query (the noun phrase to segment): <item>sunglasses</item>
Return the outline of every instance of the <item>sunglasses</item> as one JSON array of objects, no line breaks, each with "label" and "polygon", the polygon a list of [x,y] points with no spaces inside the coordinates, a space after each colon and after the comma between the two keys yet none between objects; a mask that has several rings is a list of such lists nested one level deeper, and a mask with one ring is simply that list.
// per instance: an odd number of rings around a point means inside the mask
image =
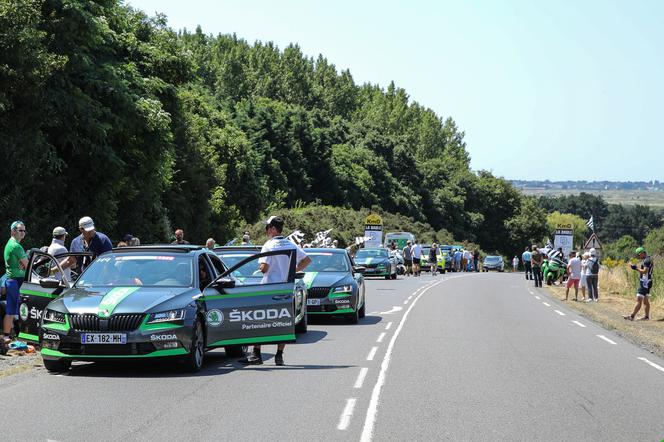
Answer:
[{"label": "sunglasses", "polygon": [[22,233],[26,233],[26,230],[24,229],[17,229],[17,231]]}]

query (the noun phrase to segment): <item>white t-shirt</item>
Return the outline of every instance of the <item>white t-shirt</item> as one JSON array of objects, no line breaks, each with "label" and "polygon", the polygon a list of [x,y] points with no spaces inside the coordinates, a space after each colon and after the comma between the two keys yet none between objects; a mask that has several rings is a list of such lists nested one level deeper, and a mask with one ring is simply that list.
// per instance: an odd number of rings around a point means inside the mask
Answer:
[{"label": "white t-shirt", "polygon": [[569,260],[568,266],[570,273],[570,278],[573,279],[580,279],[581,277],[582,265],[581,260],[577,257],[575,257]]},{"label": "white t-shirt", "polygon": [[466,250],[463,253],[463,258],[467,260],[470,260],[472,257],[472,255],[470,251]]},{"label": "white t-shirt", "polygon": [[[261,282],[262,284],[273,283],[283,283],[287,281],[288,277],[290,261],[288,255],[273,255],[275,256],[260,257],[258,263],[267,263],[269,267],[267,271],[263,275]],[[293,249],[297,250],[296,255],[296,262],[298,263],[307,256],[306,253],[292,242],[282,236],[275,236],[264,244],[260,253],[282,250],[289,250]]]},{"label": "white t-shirt", "polygon": [[587,259],[583,259],[581,262],[581,276],[583,277],[587,275]]},{"label": "white t-shirt", "polygon": [[411,252],[413,259],[421,259],[422,255],[422,249],[420,245],[418,244],[414,244],[411,248]]},{"label": "white t-shirt", "polygon": [[[58,240],[54,238],[51,244],[48,248],[47,253],[53,256],[61,254],[68,253],[67,249],[64,245],[64,241]],[[68,281],[71,282],[71,272],[70,268],[64,269],[64,273]],[[62,280],[62,275],[59,271],[54,274],[54,278]],[[59,258],[58,261],[61,262],[64,258]]]},{"label": "white t-shirt", "polygon": [[514,257],[512,261],[513,267],[517,267],[519,263],[519,259],[516,257]]}]

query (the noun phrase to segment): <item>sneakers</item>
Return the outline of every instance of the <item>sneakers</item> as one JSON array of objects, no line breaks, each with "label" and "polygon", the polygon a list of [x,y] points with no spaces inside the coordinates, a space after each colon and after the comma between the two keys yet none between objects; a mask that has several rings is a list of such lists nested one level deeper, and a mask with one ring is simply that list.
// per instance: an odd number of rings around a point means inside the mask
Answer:
[{"label": "sneakers", "polygon": [[635,320],[639,321],[646,321],[650,319],[648,316],[642,316],[644,317],[640,317]]},{"label": "sneakers", "polygon": [[634,319],[635,318],[631,315],[623,315],[623,318],[626,320],[633,321]]},{"label": "sneakers", "polygon": [[585,301],[587,303],[588,303],[592,302],[592,298],[590,298]]},{"label": "sneakers", "polygon": [[275,365],[279,366],[283,366],[284,364],[283,353],[279,352],[277,353],[276,353],[274,358],[275,360]]},{"label": "sneakers", "polygon": [[244,358],[239,360],[238,362],[245,365],[259,365],[263,364],[263,361],[261,355],[252,354]]}]

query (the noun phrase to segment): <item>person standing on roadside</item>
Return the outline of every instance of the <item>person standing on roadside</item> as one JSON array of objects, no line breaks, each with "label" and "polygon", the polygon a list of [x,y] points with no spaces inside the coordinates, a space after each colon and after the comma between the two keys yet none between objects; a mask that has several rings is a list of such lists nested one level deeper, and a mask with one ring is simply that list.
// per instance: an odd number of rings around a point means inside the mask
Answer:
[{"label": "person standing on roadside", "polygon": [[170,244],[185,245],[191,244],[189,242],[184,239],[184,232],[182,229],[178,229],[174,231],[175,236],[175,240]]},{"label": "person standing on roadside", "polygon": [[512,261],[513,269],[514,272],[516,272],[518,271],[518,267],[519,261],[518,257],[515,255]]},{"label": "person standing on roadside", "polygon": [[539,250],[537,244],[532,245],[531,260],[531,266],[533,277],[535,287],[542,287],[542,274],[541,270],[543,262],[543,255]]},{"label": "person standing on roadside", "polygon": [[69,266],[73,267],[76,263],[79,275],[91,261],[103,253],[112,250],[113,246],[110,240],[105,234],[96,231],[94,223],[91,217],[86,216],[79,219],[79,231],[82,233],[71,241],[70,250],[73,253],[88,252],[93,256],[84,260],[82,256],[76,257],[73,256],[69,257]]},{"label": "person standing on roadside", "polygon": [[653,282],[653,263],[651,257],[647,255],[646,250],[642,247],[638,247],[635,251],[636,256],[642,261],[640,266],[635,265],[631,265],[631,269],[636,271],[640,274],[639,281],[639,285],[637,291],[637,297],[636,304],[633,311],[630,315],[623,316],[625,319],[634,320],[642,305],[642,303],[645,307],[645,315],[636,320],[650,320],[650,304],[649,297]]},{"label": "person standing on roadside", "polygon": [[429,261],[431,268],[431,273],[433,277],[437,274],[438,262],[437,255],[438,257],[438,248],[436,243],[433,243],[429,251],[428,261]]},{"label": "person standing on roadside", "polygon": [[5,315],[3,321],[3,335],[2,346],[3,351],[11,341],[11,334],[15,317],[19,314],[20,289],[25,277],[25,271],[28,265],[28,260],[24,249],[20,243],[26,237],[26,229],[25,224],[21,221],[14,221],[10,227],[10,237],[4,249],[4,258],[7,278],[5,282],[6,292],[6,306]]},{"label": "person standing on roadside", "polygon": [[455,272],[460,272],[461,270],[462,255],[462,251],[458,248],[454,253],[453,257],[454,261],[454,266]]},{"label": "person standing on roadside", "polygon": [[415,276],[420,276],[420,267],[422,256],[422,249],[420,244],[418,240],[415,240],[415,244],[412,246],[411,251],[413,263],[413,271]]},{"label": "person standing on roadside", "polygon": [[[284,222],[282,218],[278,216],[270,216],[265,223],[265,230],[268,240],[261,249],[261,253],[284,250],[296,250],[296,272],[300,272],[311,263],[311,258],[299,247],[291,241],[283,237],[282,233]],[[290,265],[290,261],[287,255],[264,256],[258,259],[259,269],[263,275],[261,284],[282,283],[288,280]],[[253,346],[253,350],[252,354],[245,358],[240,360],[239,362],[246,365],[259,365],[263,363],[261,352],[261,345],[258,344]],[[282,343],[277,344],[277,352],[275,355],[275,364],[279,366],[284,365],[283,354],[286,344]]]},{"label": "person standing on roadside", "polygon": [[211,251],[213,251],[216,243],[215,239],[210,237],[206,241],[205,248],[206,248]]},{"label": "person standing on roadside", "polygon": [[589,250],[590,257],[587,263],[586,277],[586,281],[588,288],[588,298],[585,302],[589,302],[593,301],[598,302],[598,282],[599,270],[600,268],[596,250],[594,247]]},{"label": "person standing on roadside", "polygon": [[411,242],[409,239],[406,243],[406,245],[403,249],[403,251],[404,265],[406,269],[405,273],[408,277],[413,275],[413,265],[411,249]]},{"label": "person standing on roadside", "polygon": [[569,255],[570,259],[567,265],[567,272],[569,276],[567,280],[566,287],[566,294],[565,301],[569,300],[568,299],[570,287],[574,286],[575,292],[575,296],[574,300],[578,302],[578,295],[579,283],[581,276],[581,272],[582,268],[581,261],[576,255],[576,254],[573,250]]},{"label": "person standing on roadside", "polygon": [[479,261],[480,253],[478,249],[475,249],[473,253],[473,265],[475,272],[479,272]]},{"label": "person standing on roadside", "polygon": [[531,254],[530,249],[527,245],[522,255],[522,260],[524,267],[526,280],[534,279],[533,278],[532,268],[531,261]]},{"label": "person standing on roadside", "polygon": [[581,263],[581,274],[580,283],[582,294],[582,301],[586,302],[587,274],[587,268],[588,260],[589,256],[590,256],[588,252],[584,252],[582,256]]},{"label": "person standing on roadside", "polygon": [[[65,246],[65,240],[68,233],[64,227],[55,227],[52,233],[52,242],[49,246],[47,252],[49,255],[54,256],[61,255],[69,252]],[[61,268],[62,268],[67,281],[71,282],[71,272],[69,259],[66,258],[59,262]],[[56,267],[50,270],[54,273],[54,278],[61,280],[63,276]]]}]

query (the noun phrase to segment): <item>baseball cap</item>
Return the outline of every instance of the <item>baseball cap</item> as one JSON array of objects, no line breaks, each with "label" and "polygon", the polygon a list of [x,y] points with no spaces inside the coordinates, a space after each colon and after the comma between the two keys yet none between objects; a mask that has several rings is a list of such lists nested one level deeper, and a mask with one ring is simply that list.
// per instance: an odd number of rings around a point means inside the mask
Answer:
[{"label": "baseball cap", "polygon": [[642,253],[645,253],[646,251],[644,247],[639,247],[635,250],[635,254],[638,255]]},{"label": "baseball cap", "polygon": [[592,248],[589,250],[590,256],[596,256],[596,250],[595,248]]},{"label": "baseball cap", "polygon": [[122,239],[123,241],[127,242],[133,239],[134,238],[133,235],[129,234],[125,234]]},{"label": "baseball cap", "polygon": [[83,229],[87,232],[91,231],[96,229],[95,228],[94,223],[91,217],[87,216],[83,217],[79,220],[79,228]]},{"label": "baseball cap", "polygon": [[68,233],[64,227],[62,227],[58,226],[53,229],[52,236],[55,237],[61,236],[63,235],[67,235]]},{"label": "baseball cap", "polygon": [[277,216],[271,216],[266,220],[265,224],[265,228],[268,228],[273,226],[279,229],[283,228],[284,221],[281,217]]}]

